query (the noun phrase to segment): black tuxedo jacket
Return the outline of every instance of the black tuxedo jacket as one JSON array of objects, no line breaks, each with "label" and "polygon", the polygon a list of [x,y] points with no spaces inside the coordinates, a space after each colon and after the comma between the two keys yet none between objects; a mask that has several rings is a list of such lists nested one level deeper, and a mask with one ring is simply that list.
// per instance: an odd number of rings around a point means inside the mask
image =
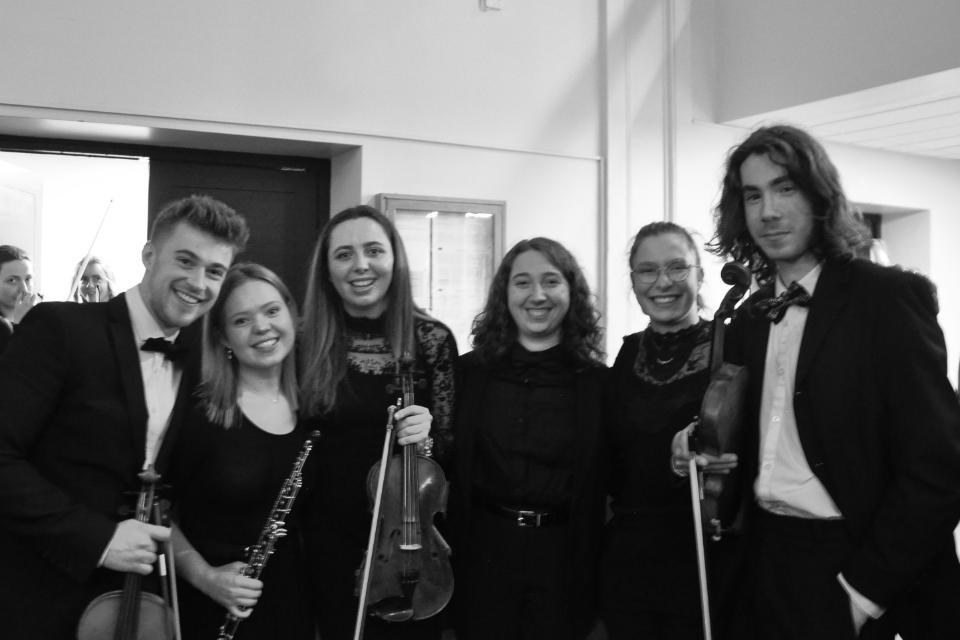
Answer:
[{"label": "black tuxedo jacket", "polygon": [[[960,408],[946,375],[946,348],[936,317],[938,310],[935,288],[924,276],[859,260],[825,263],[816,287],[801,342],[793,403],[800,439],[807,461],[842,513],[857,550],[840,570],[855,589],[882,606],[892,606],[936,573],[941,587],[957,588],[957,562],[952,533],[960,518]],[[750,376],[744,457],[740,457],[751,483],[756,476],[759,430],[757,426],[770,321],[752,311],[754,302],[772,296],[772,286],[755,294],[738,313],[728,335],[728,359],[748,366]]]},{"label": "black tuxedo jacket", "polygon": [[0,315],[0,354],[4,351],[12,336],[13,332],[13,326],[11,322]]},{"label": "black tuxedo jacket", "polygon": [[[143,466],[147,415],[140,364],[124,295],[102,304],[44,303],[33,309],[18,327],[16,336],[0,359],[0,550],[0,613],[5,637],[73,637],[76,622],[87,603],[100,592],[118,584],[122,574],[95,568],[120,519],[119,508],[131,502],[128,493],[139,491],[138,473]],[[184,391],[194,388],[196,361],[185,365],[178,399],[157,460],[157,470],[163,475],[184,406]],[[195,343],[197,329],[184,329],[180,339]]]}]

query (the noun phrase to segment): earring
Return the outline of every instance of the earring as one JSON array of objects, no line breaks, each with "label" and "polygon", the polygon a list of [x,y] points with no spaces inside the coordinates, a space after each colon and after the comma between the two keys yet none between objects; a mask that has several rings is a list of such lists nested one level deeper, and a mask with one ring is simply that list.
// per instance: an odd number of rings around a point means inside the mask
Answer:
[{"label": "earring", "polygon": [[227,359],[232,361],[233,357],[233,351],[231,348],[227,347],[225,349]]}]

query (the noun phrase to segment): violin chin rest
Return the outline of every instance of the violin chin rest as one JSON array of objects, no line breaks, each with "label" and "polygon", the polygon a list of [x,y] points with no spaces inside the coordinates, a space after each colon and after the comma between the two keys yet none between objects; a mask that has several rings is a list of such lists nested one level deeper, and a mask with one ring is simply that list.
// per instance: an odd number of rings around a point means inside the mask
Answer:
[{"label": "violin chin rest", "polygon": [[413,619],[415,613],[410,599],[399,596],[394,596],[383,599],[370,607],[372,613],[377,617],[388,622],[404,622]]}]

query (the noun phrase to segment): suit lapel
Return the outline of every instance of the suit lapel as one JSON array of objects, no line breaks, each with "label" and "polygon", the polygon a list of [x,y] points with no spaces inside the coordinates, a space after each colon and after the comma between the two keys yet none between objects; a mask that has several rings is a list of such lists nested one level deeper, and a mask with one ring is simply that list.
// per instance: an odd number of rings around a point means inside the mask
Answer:
[{"label": "suit lapel", "polygon": [[751,373],[751,378],[762,384],[763,372],[765,368],[767,346],[769,338],[770,328],[772,324],[767,318],[754,309],[754,305],[765,300],[772,298],[774,294],[773,284],[760,289],[744,308],[737,313],[745,313],[748,327],[746,334],[752,338],[745,340],[746,349],[744,355],[744,362],[737,364],[745,364]]},{"label": "suit lapel", "polygon": [[797,388],[804,381],[820,348],[834,321],[849,299],[847,288],[847,271],[842,265],[826,262],[817,284],[810,306],[810,310],[804,330],[799,353],[796,377]]},{"label": "suit lapel", "polygon": [[138,460],[142,460],[145,450],[147,414],[141,370],[138,353],[124,294],[120,294],[106,303],[112,349],[115,363],[119,372],[121,384],[123,388],[125,403],[130,424],[132,441],[138,456]]},{"label": "suit lapel", "polygon": [[167,462],[174,447],[182,422],[190,404],[190,399],[199,381],[200,359],[200,349],[199,349],[202,320],[199,320],[190,326],[181,330],[176,343],[187,350],[187,356],[177,366],[182,367],[180,380],[174,405],[156,457],[155,468],[162,473],[166,468]]}]

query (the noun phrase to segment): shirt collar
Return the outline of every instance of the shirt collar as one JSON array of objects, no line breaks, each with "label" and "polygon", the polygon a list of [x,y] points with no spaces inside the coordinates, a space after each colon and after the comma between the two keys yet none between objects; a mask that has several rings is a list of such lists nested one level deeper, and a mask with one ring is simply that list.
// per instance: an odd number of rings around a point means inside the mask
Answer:
[{"label": "shirt collar", "polygon": [[147,338],[162,338],[173,341],[177,339],[180,330],[178,328],[172,335],[166,335],[154,317],[147,308],[140,292],[139,285],[135,285],[124,293],[130,317],[136,344],[141,345]]},{"label": "shirt collar", "polygon": [[[804,289],[808,294],[812,296],[822,271],[823,263],[819,261],[807,274],[797,281]],[[785,292],[789,284],[784,284],[778,275],[775,281],[775,296]]]}]

